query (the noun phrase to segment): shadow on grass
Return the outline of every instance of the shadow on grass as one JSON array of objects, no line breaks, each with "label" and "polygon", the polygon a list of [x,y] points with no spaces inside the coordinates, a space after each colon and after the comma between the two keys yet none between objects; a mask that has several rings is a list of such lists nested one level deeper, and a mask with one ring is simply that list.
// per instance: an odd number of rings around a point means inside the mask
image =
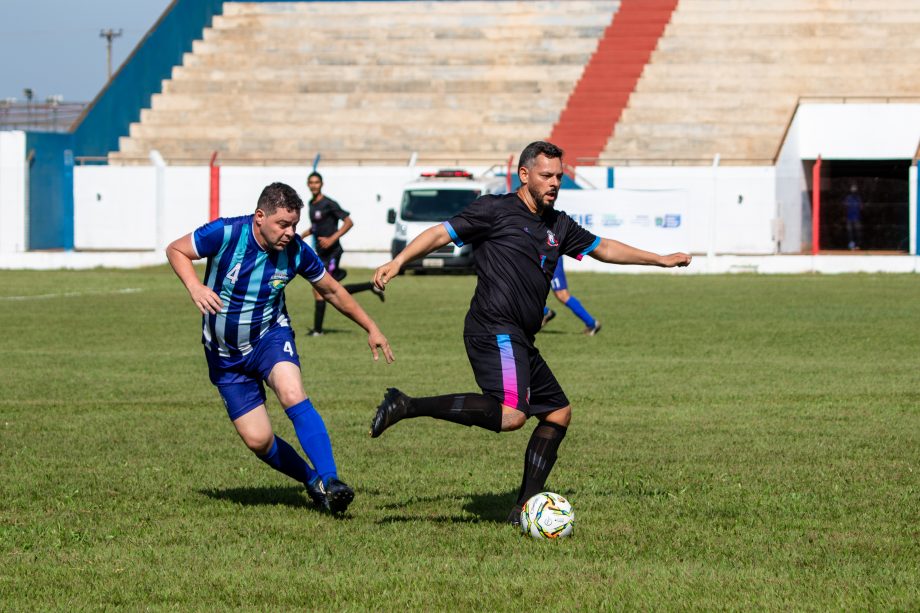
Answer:
[{"label": "shadow on grass", "polygon": [[315,509],[311,501],[307,499],[303,488],[293,487],[240,487],[220,489],[214,488],[197,490],[200,494],[216,500],[227,501],[247,506],[270,505],[283,505],[296,508]]},{"label": "shadow on grass", "polygon": [[[428,497],[413,497],[403,502],[387,504],[382,507],[385,511],[391,511],[395,513],[378,521],[379,524],[412,522],[451,523],[478,523],[483,522],[504,523],[517,495],[516,490],[503,493],[485,493],[462,496],[446,494]],[[462,507],[466,514],[458,515],[447,512],[456,509],[457,498],[465,500]]]}]

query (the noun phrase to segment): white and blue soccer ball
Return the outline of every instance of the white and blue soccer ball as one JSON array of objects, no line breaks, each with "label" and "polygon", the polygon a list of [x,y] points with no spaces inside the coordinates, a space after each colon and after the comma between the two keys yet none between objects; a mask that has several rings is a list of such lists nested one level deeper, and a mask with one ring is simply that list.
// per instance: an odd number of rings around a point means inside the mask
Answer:
[{"label": "white and blue soccer ball", "polygon": [[555,539],[571,536],[574,529],[575,516],[571,503],[561,495],[550,492],[542,492],[530,498],[523,507],[521,513],[521,526],[522,532],[536,539]]}]

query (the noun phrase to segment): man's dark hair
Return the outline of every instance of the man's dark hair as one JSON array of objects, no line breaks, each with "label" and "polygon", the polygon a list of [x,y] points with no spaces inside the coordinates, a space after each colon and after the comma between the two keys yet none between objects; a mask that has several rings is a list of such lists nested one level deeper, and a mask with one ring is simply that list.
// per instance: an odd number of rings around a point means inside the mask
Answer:
[{"label": "man's dark hair", "polygon": [[314,177],[318,178],[321,183],[323,183],[323,178],[321,174],[315,171],[312,171],[308,177],[307,181]]},{"label": "man's dark hair", "polygon": [[534,159],[541,154],[551,159],[562,158],[564,153],[562,149],[551,143],[544,141],[535,141],[526,146],[519,156],[518,170],[524,167],[532,168]]},{"label": "man's dark hair", "polygon": [[258,200],[256,209],[261,209],[265,214],[269,216],[275,213],[278,208],[282,208],[293,211],[300,211],[303,207],[303,201],[294,189],[288,185],[280,182],[275,182],[265,187],[262,192]]}]

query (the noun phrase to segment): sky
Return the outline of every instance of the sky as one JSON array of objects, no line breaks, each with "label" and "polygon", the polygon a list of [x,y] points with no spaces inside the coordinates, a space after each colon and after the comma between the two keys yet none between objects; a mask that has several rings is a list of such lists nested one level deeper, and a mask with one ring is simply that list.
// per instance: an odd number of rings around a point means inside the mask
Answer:
[{"label": "sky", "polygon": [[66,102],[91,102],[106,83],[106,41],[99,35],[103,29],[123,30],[122,36],[113,40],[113,73],[170,4],[172,0],[0,0],[0,99],[13,98],[24,102],[23,88],[32,88],[35,101],[43,101],[49,96],[61,94]]}]

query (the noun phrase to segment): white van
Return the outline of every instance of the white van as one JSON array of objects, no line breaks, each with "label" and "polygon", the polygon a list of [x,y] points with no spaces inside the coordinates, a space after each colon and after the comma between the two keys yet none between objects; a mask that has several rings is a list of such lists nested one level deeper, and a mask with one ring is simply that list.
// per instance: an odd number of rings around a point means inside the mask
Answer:
[{"label": "white van", "polygon": [[[439,222],[443,222],[457,214],[478,197],[488,194],[501,194],[507,191],[507,178],[492,176],[475,177],[465,170],[448,169],[424,174],[404,187],[399,210],[389,209],[387,221],[396,225],[390,253],[394,257],[404,249],[408,243],[426,229]],[[438,269],[469,270],[473,268],[472,246],[468,244],[458,247],[450,243],[425,257],[406,264],[407,269]]]}]

